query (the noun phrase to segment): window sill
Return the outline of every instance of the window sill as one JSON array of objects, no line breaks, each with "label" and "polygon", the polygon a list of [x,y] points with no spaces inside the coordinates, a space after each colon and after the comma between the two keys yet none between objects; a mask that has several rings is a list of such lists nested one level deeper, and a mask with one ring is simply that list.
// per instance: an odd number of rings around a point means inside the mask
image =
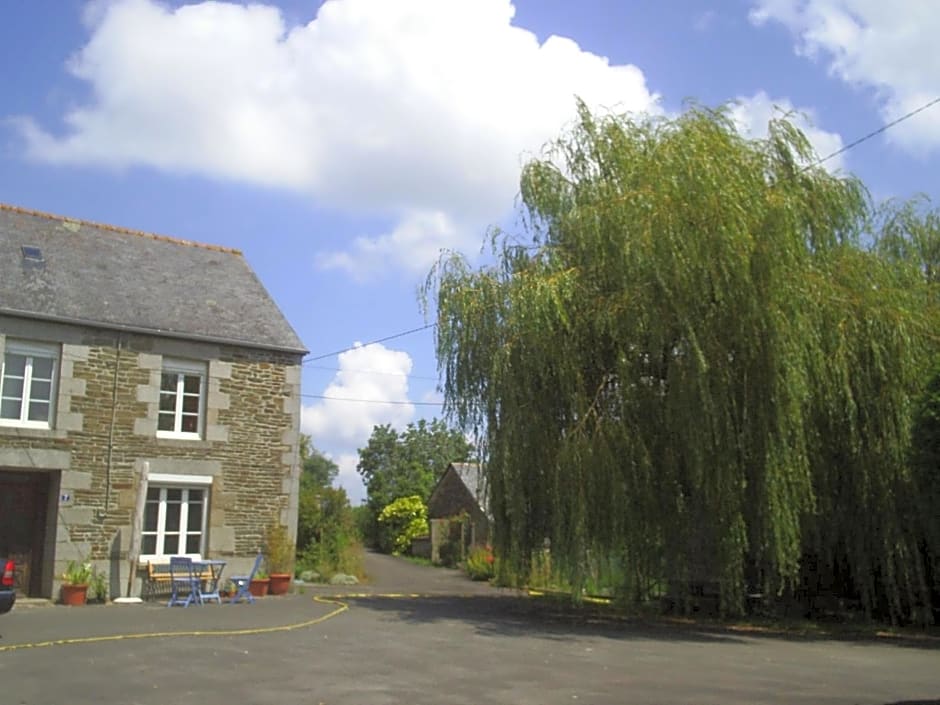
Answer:
[{"label": "window sill", "polygon": [[51,425],[47,422],[23,421],[8,419],[0,419],[0,427],[7,427],[40,430],[51,430]]},{"label": "window sill", "polygon": [[146,569],[147,564],[151,563],[159,565],[168,565],[170,561],[171,557],[176,557],[178,556],[190,558],[195,562],[204,560],[202,554],[197,553],[189,554],[183,554],[141,554],[138,558],[138,568],[142,568]]},{"label": "window sill", "polygon": [[47,427],[26,426],[15,424],[0,423],[0,435],[28,438],[49,439],[61,439],[66,438],[66,432],[58,429]]},{"label": "window sill", "polygon": [[163,440],[197,441],[202,441],[203,439],[201,435],[196,433],[190,433],[166,431],[158,431],[156,433],[156,438]]},{"label": "window sill", "polygon": [[198,437],[190,439],[177,436],[157,436],[155,440],[158,448],[174,448],[191,450],[196,449],[211,449],[215,446],[212,442]]}]

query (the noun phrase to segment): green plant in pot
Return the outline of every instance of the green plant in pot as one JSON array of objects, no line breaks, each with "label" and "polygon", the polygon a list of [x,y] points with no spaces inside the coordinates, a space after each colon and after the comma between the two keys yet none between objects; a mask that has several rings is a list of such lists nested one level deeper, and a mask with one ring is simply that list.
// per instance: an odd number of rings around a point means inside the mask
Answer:
[{"label": "green plant in pot", "polygon": [[295,556],[295,542],[289,537],[286,527],[276,523],[269,526],[266,532],[264,551],[266,567],[270,576],[269,591],[271,595],[281,595],[288,593],[292,581]]},{"label": "green plant in pot", "polygon": [[70,561],[66,570],[61,577],[62,582],[61,589],[61,602],[66,605],[75,606],[86,604],[88,587],[93,575],[93,570],[90,562]]},{"label": "green plant in pot", "polygon": [[267,571],[260,567],[255,573],[249,584],[249,590],[253,597],[265,597],[268,593],[270,580]]}]

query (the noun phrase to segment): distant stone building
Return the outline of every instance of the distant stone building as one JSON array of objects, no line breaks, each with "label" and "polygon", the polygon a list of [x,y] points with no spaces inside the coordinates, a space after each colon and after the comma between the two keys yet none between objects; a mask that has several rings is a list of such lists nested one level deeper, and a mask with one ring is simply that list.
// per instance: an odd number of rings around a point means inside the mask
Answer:
[{"label": "distant stone building", "polygon": [[[90,560],[109,576],[111,596],[125,593],[129,569],[128,553],[133,541],[143,561],[196,553],[229,560],[228,573],[246,570],[260,547],[265,527],[277,521],[296,534],[299,467],[300,364],[305,347],[238,251],[0,205],[0,553],[16,558],[18,589],[29,596],[55,596],[59,577],[70,560]],[[149,472],[142,526],[136,537],[131,534],[144,468]]]},{"label": "distant stone building", "polygon": [[443,553],[448,550],[457,550],[456,560],[463,559],[470,547],[485,544],[489,541],[489,521],[485,479],[479,465],[474,463],[451,463],[431,493],[428,503],[428,513],[431,535],[431,561],[437,563],[451,563],[451,557]]}]

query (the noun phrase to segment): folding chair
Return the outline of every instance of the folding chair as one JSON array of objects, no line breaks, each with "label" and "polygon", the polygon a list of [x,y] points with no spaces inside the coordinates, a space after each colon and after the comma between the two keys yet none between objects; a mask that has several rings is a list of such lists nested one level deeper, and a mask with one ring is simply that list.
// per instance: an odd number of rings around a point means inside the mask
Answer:
[{"label": "folding chair", "polygon": [[195,562],[193,566],[197,579],[203,582],[200,587],[200,600],[203,605],[212,600],[216,600],[218,604],[222,605],[220,590],[222,581],[221,576],[225,563],[224,561],[212,560],[206,560],[199,562]]},{"label": "folding chair", "polygon": [[248,603],[253,603],[254,599],[249,590],[250,584],[255,575],[260,567],[263,557],[260,552],[256,558],[250,573],[247,575],[241,575],[231,576],[227,579],[232,582],[235,587],[235,592],[229,603],[234,604],[238,602],[242,599],[247,599]]},{"label": "folding chair", "polygon": [[194,603],[201,604],[200,582],[194,574],[192,558],[172,555],[169,562],[170,571],[171,595],[167,606],[181,605],[185,608]]}]

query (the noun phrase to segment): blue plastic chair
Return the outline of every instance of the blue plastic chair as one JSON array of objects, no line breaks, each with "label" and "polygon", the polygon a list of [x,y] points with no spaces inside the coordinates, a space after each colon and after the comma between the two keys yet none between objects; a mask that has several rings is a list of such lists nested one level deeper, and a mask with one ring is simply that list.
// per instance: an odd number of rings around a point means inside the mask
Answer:
[{"label": "blue plastic chair", "polygon": [[260,567],[263,557],[260,552],[256,558],[250,573],[248,575],[232,576],[229,579],[235,587],[235,592],[229,603],[234,604],[243,599],[247,599],[248,603],[253,603],[254,599],[250,592],[249,587],[252,580]]},{"label": "blue plastic chair", "polygon": [[167,606],[180,605],[187,608],[192,603],[202,604],[199,579],[194,575],[192,558],[173,555],[170,559],[171,596]]},{"label": "blue plastic chair", "polygon": [[216,600],[218,604],[222,605],[220,590],[222,581],[221,576],[221,568],[216,567],[219,565],[224,566],[224,563],[220,561],[203,561],[194,564],[194,572],[198,572],[197,578],[204,581],[200,588],[200,600],[201,604],[205,604],[212,600]]}]

